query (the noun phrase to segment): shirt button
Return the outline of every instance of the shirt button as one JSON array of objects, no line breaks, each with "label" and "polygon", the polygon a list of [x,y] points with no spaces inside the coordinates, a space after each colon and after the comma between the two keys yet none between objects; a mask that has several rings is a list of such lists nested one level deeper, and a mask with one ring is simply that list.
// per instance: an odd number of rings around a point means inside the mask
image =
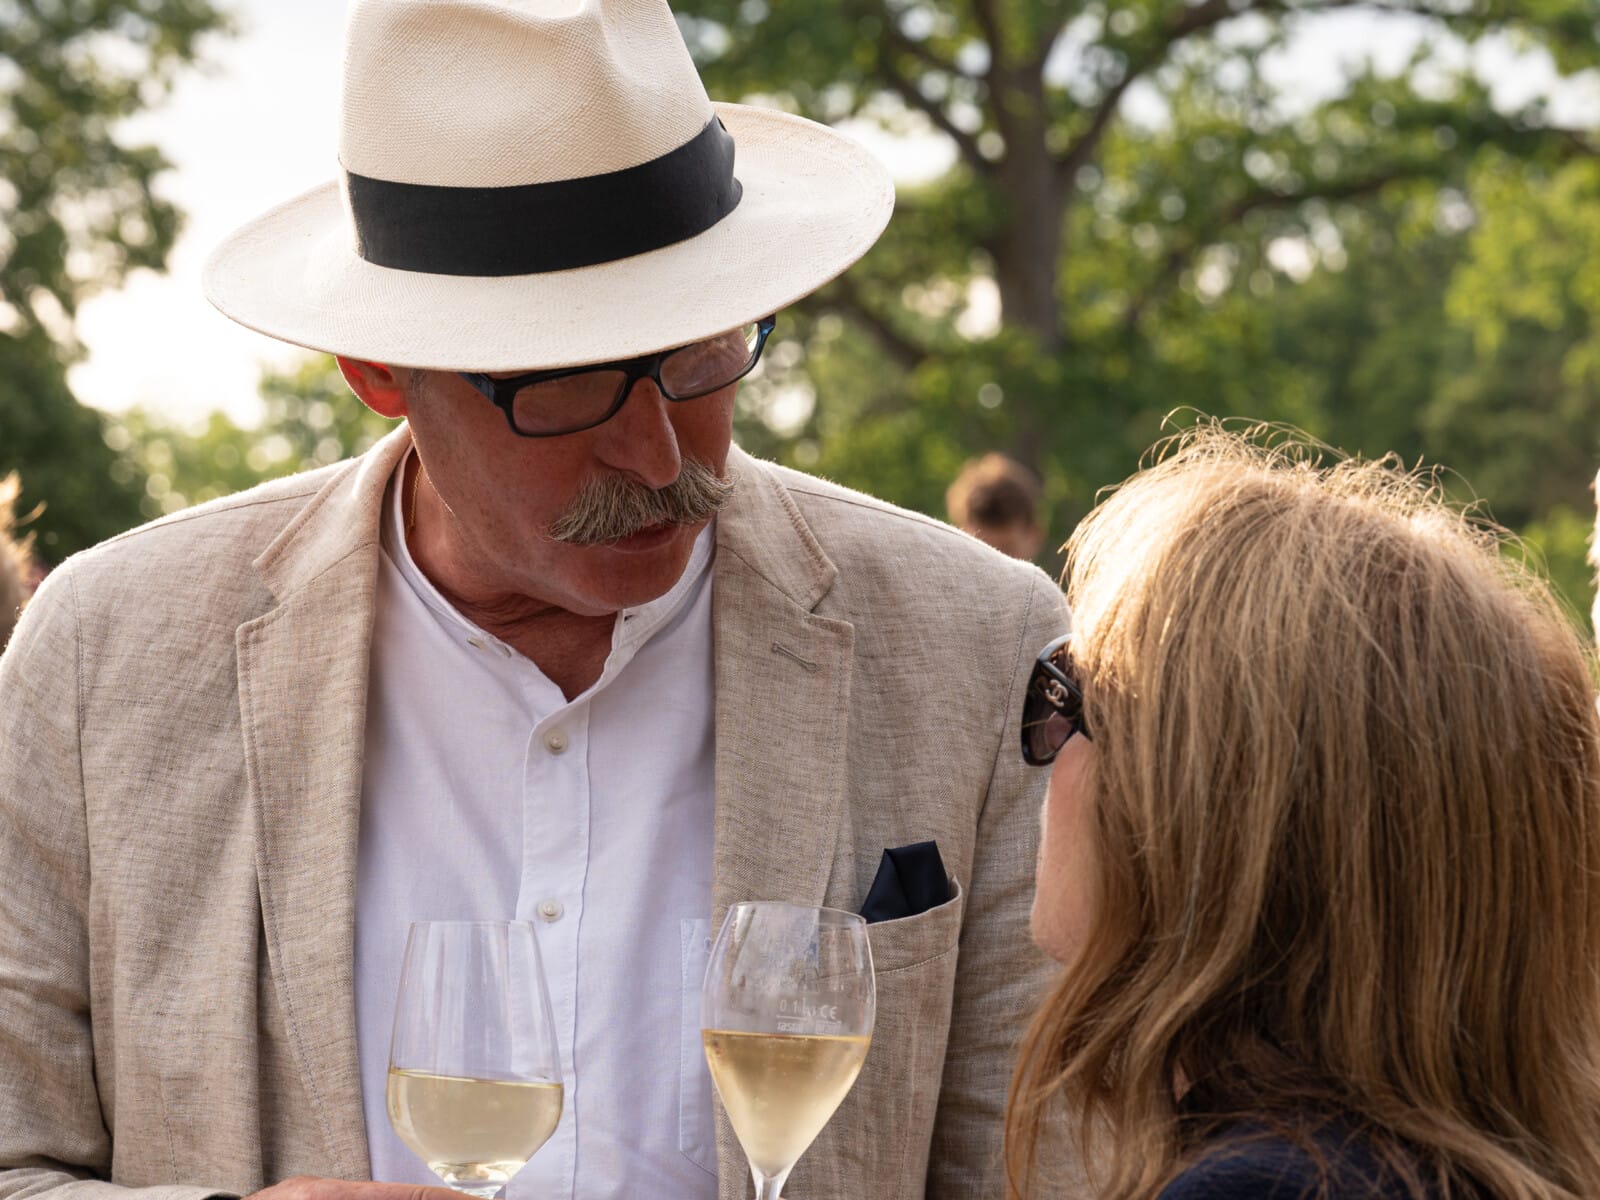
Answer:
[{"label": "shirt button", "polygon": [[554,899],[547,899],[540,902],[537,908],[539,916],[547,922],[554,922],[560,919],[564,912],[564,908],[560,902]]},{"label": "shirt button", "polygon": [[560,730],[555,730],[547,734],[544,739],[544,743],[548,751],[553,754],[561,754],[568,747],[568,740],[566,734]]}]

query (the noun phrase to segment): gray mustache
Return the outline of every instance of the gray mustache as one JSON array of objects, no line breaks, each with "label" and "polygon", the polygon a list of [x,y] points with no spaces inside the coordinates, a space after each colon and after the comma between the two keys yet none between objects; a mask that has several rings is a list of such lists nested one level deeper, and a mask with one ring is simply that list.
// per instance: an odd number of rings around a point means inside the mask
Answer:
[{"label": "gray mustache", "polygon": [[700,460],[684,458],[679,477],[662,489],[653,489],[619,475],[609,475],[588,482],[552,525],[548,533],[553,541],[574,544],[599,544],[617,541],[650,526],[668,524],[693,525],[712,517],[731,497],[735,488],[731,480],[720,477],[709,465]]}]

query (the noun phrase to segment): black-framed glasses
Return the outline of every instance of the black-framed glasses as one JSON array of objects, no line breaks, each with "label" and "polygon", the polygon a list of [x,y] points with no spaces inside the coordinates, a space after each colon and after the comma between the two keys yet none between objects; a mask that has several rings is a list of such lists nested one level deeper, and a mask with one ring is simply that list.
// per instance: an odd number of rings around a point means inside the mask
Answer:
[{"label": "black-framed glasses", "polygon": [[638,380],[649,377],[667,400],[684,401],[711,394],[741,379],[754,368],[776,323],[773,315],[709,339],[649,355],[595,365],[537,371],[501,378],[474,372],[459,372],[460,376],[503,411],[512,432],[525,437],[549,437],[576,432],[602,424],[618,412]]},{"label": "black-framed glasses", "polygon": [[1070,633],[1049,643],[1039,654],[1033,666],[1024,696],[1021,734],[1022,756],[1030,765],[1049,765],[1067,741],[1074,733],[1092,738],[1085,719],[1083,693],[1074,675],[1069,651],[1071,638]]}]

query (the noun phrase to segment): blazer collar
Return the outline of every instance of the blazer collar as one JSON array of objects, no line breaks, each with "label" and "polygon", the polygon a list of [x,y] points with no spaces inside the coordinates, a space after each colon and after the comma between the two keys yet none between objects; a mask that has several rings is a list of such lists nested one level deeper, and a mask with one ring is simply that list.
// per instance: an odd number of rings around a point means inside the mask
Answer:
[{"label": "blazer collar", "polygon": [[[853,625],[814,611],[836,584],[838,572],[804,519],[780,475],[736,450],[730,457],[736,483],[735,498],[718,517],[718,552],[713,575],[713,608],[716,740],[713,872],[713,929],[718,927],[729,906],[739,901],[770,899],[818,905],[828,898],[833,864],[853,849],[839,844],[848,829],[842,817],[850,798],[847,776]],[[750,1186],[744,1155],[719,1104],[717,1122],[719,1197],[732,1200],[748,1195]]]},{"label": "blazer collar", "polygon": [[803,611],[812,610],[833,587],[838,571],[810,529],[784,484],[773,468],[735,447],[729,453],[728,468],[736,487],[735,500],[717,517],[718,549],[735,556],[756,576]]},{"label": "blazer collar", "polygon": [[366,699],[383,495],[393,471],[411,440],[404,425],[318,490],[254,563],[278,605],[237,630],[238,685],[249,800],[256,826],[257,871],[269,965],[283,1005],[293,1051],[316,1108],[332,1174],[355,1180],[369,1174],[355,1033],[353,947],[355,871],[361,795]]},{"label": "blazer collar", "polygon": [[283,603],[331,567],[354,554],[365,551],[373,556],[372,564],[375,568],[383,497],[390,479],[411,444],[410,430],[403,423],[367,452],[343,467],[268,545],[253,564],[277,599]]},{"label": "blazer collar", "polygon": [[729,903],[773,898],[820,905],[827,889],[847,793],[845,773],[854,628],[849,622],[819,615],[814,609],[835,585],[838,573],[775,470],[736,450],[729,457],[736,484],[735,499],[719,515],[713,598],[716,764],[713,884],[714,919],[719,922]]}]

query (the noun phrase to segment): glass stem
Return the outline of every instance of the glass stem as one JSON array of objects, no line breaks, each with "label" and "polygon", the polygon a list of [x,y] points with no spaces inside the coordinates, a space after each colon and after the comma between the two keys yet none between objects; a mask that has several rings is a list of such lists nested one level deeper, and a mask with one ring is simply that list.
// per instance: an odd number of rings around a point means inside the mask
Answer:
[{"label": "glass stem", "polygon": [[752,1173],[756,1188],[756,1200],[781,1200],[780,1194],[781,1189],[792,1169],[792,1166],[771,1177],[766,1177],[758,1170],[752,1167]]}]

